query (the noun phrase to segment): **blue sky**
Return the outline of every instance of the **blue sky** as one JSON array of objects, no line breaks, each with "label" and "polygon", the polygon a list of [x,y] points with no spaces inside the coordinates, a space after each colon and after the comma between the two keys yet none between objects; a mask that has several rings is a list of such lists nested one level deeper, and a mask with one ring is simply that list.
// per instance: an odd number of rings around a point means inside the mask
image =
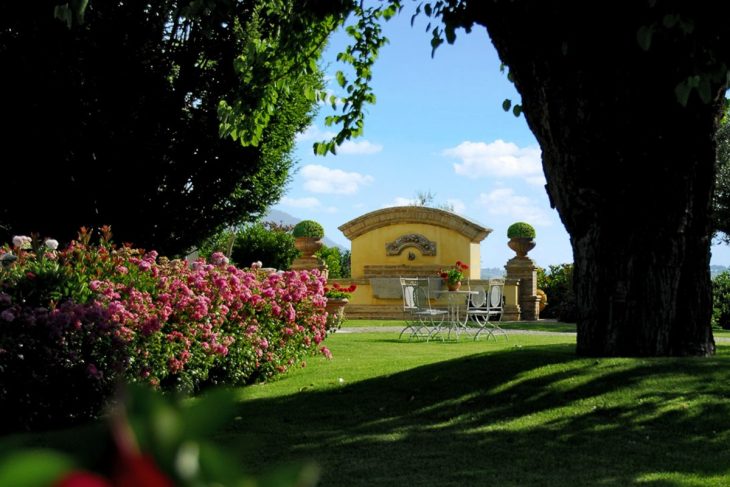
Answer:
[{"label": "blue sky", "polygon": [[[343,145],[336,156],[314,156],[311,145],[335,130],[324,125],[324,117],[332,113],[331,107],[323,106],[312,126],[298,138],[295,156],[298,162],[284,197],[275,207],[302,219],[315,219],[324,226],[327,237],[345,248],[350,248],[349,242],[336,227],[365,213],[389,206],[408,204],[420,191],[435,194],[435,203],[450,203],[457,213],[494,230],[481,244],[481,267],[501,267],[515,254],[507,246],[506,228],[516,221],[526,221],[537,229],[537,246],[529,253],[539,266],[572,262],[572,252],[567,234],[556,211],[549,206],[540,159],[540,149],[524,118],[503,111],[502,102],[506,98],[519,103],[520,96],[499,68],[500,62],[485,30],[477,25],[470,35],[459,31],[454,45],[443,44],[431,59],[430,34],[425,32],[426,19],[420,17],[411,28],[409,12],[405,11],[385,25],[384,32],[391,42],[382,49],[373,71],[373,86],[378,102],[367,109],[364,135]],[[346,35],[339,33],[332,38],[322,63],[334,94],[338,93],[333,77],[336,71],[345,67],[335,62],[336,55],[348,41]],[[730,247],[713,245],[713,264],[730,265]]]}]

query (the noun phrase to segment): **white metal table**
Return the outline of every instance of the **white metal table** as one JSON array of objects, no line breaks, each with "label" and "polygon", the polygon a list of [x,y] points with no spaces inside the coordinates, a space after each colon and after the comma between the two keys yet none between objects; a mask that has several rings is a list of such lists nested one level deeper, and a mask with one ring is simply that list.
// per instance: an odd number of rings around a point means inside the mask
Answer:
[{"label": "white metal table", "polygon": [[[453,291],[445,290],[433,291],[438,294],[444,294],[447,296],[448,310],[448,319],[440,326],[435,329],[431,336],[441,333],[444,327],[448,328],[448,332],[447,336],[449,339],[453,328],[456,336],[457,341],[461,330],[466,331],[466,327],[468,319],[466,312],[468,296],[477,294],[477,291],[465,290],[457,290]],[[464,312],[462,317],[462,307]]]}]

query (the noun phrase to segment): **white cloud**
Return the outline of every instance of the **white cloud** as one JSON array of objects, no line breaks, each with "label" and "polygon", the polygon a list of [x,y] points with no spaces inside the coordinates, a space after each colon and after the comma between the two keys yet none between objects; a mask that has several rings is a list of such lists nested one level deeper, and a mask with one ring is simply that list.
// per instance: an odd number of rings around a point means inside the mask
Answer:
[{"label": "white cloud", "polygon": [[331,206],[323,206],[321,202],[315,197],[291,198],[287,197],[283,197],[279,203],[282,206],[299,209],[306,209],[314,212],[334,214],[339,211],[337,207]]},{"label": "white cloud", "polygon": [[375,144],[367,140],[356,141],[346,140],[341,146],[337,148],[337,154],[348,155],[360,155],[377,153],[382,151],[383,145]]},{"label": "white cloud", "polygon": [[309,191],[316,193],[339,194],[355,194],[362,186],[370,184],[375,180],[372,176],[362,174],[355,172],[347,172],[337,169],[332,169],[319,165],[307,165],[302,168],[300,173],[304,180],[304,188]]},{"label": "white cloud", "polygon": [[416,198],[395,197],[393,201],[384,203],[381,206],[381,208],[395,207],[398,206],[411,206],[416,204]]},{"label": "white cloud", "polygon": [[536,226],[548,226],[552,224],[552,220],[549,212],[537,205],[531,198],[524,196],[516,195],[513,189],[509,188],[499,188],[487,193],[480,193],[477,204],[485,209],[488,214],[496,216],[506,216],[516,221],[524,221]]},{"label": "white cloud", "polygon": [[[356,141],[346,140],[341,146],[337,147],[337,155],[362,155],[373,154],[381,152],[383,148],[381,144],[376,144],[367,140],[360,140]],[[296,134],[296,142],[323,141],[328,140],[334,137],[336,133],[332,131],[322,129],[316,125],[310,125],[302,132]]]},{"label": "white cloud", "polygon": [[466,209],[466,206],[461,200],[457,199],[448,199],[447,198],[446,203],[452,206],[454,213],[461,215],[463,214]]},{"label": "white cloud", "polygon": [[525,181],[529,184],[535,186],[543,186],[546,184],[546,180],[543,174],[538,176],[536,176],[525,178]]},{"label": "white cloud", "polygon": [[321,207],[321,203],[318,199],[314,197],[294,198],[285,197],[281,197],[280,204],[289,207],[298,208],[315,209]]},{"label": "white cloud", "polygon": [[304,131],[297,134],[296,137],[296,142],[315,141],[319,141],[326,140],[332,138],[335,134],[334,132],[320,129],[317,125],[309,125]]},{"label": "white cloud", "polygon": [[465,141],[455,147],[443,150],[442,154],[448,157],[460,159],[462,163],[454,163],[454,169],[456,173],[473,179],[490,176],[503,177],[522,177],[531,182],[542,176],[541,157],[541,150],[536,147],[519,148],[516,144],[499,139],[491,143]]}]

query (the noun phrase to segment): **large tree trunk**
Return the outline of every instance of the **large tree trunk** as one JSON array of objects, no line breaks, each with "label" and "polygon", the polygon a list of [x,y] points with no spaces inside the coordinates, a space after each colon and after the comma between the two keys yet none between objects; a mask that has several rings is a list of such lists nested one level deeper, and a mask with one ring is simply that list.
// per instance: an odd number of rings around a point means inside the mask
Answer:
[{"label": "large tree trunk", "polygon": [[[663,12],[639,1],[608,5],[596,14],[594,2],[497,1],[473,2],[457,16],[461,23],[477,22],[485,25],[503,61],[508,65],[521,96],[525,117],[541,145],[548,193],[571,237],[574,256],[574,284],[579,311],[578,330],[578,354],[596,356],[711,355],[715,349],[710,324],[712,302],[709,269],[711,223],[710,215],[714,170],[714,134],[718,103],[703,103],[695,91],[684,108],[674,94],[677,83],[703,70],[697,66],[706,60],[700,46],[715,49],[713,32],[721,33],[725,27],[707,5],[704,12],[683,12],[682,18],[694,20],[692,35],[686,35],[678,28],[662,27]],[[658,21],[649,51],[642,50],[636,38],[640,28]],[[719,81],[710,85],[715,101],[723,88]]]}]

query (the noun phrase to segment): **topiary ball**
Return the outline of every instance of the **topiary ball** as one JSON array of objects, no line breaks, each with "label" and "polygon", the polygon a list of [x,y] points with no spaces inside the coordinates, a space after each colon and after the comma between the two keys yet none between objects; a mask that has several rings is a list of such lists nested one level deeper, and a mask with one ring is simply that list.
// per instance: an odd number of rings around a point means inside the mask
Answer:
[{"label": "topiary ball", "polygon": [[324,230],[322,226],[318,223],[312,220],[303,220],[295,225],[292,231],[292,235],[297,238],[301,237],[322,238],[324,235]]},{"label": "topiary ball", "polygon": [[516,222],[508,227],[507,234],[508,238],[535,238],[536,234],[535,230],[530,224],[523,222]]}]

